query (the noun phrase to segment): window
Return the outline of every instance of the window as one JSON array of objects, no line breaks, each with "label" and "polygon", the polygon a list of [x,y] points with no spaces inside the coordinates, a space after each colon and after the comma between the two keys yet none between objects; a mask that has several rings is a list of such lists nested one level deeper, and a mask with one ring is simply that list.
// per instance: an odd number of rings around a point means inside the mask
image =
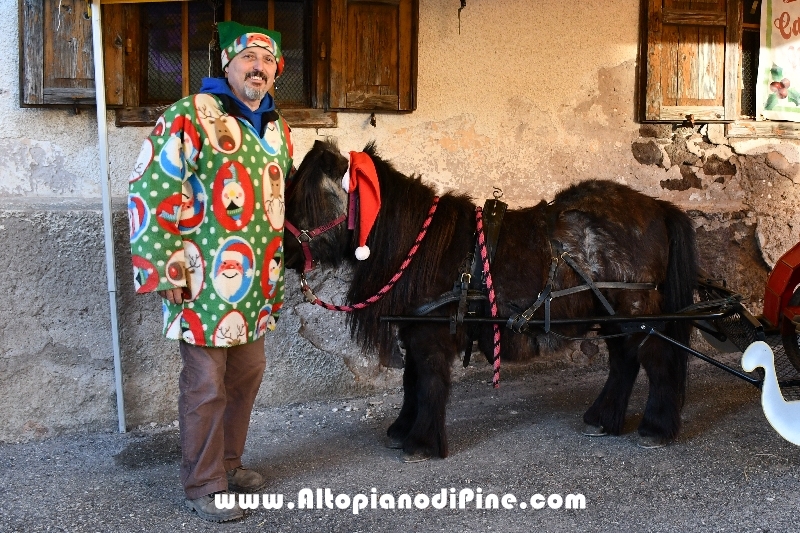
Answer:
[{"label": "window", "polygon": [[760,41],[760,34],[761,0],[745,0],[743,8],[742,43],[742,68],[741,101],[740,111],[742,118],[754,120],[756,113],[756,89]]},{"label": "window", "polygon": [[145,3],[125,6],[132,60],[126,63],[125,84],[136,87],[126,94],[125,107],[117,112],[117,125],[134,125],[153,122],[163,107],[184,96],[198,91],[203,77],[221,75],[219,43],[215,34],[214,23],[219,20],[235,20],[244,24],[274,29],[282,33],[282,48],[285,59],[285,68],[273,91],[277,105],[292,126],[327,127],[336,126],[335,113],[319,110],[311,88],[312,71],[311,48],[313,2],[309,0],[213,0],[207,1]]},{"label": "window", "polygon": [[245,24],[274,29],[282,33],[282,51],[285,58],[285,69],[276,86],[275,97],[282,107],[307,107],[311,105],[310,90],[310,74],[311,64],[310,59],[311,43],[309,38],[312,30],[311,26],[313,3],[308,0],[280,1],[245,0],[233,0],[231,19]]},{"label": "window", "polygon": [[648,6],[646,74],[643,122],[725,122],[728,137],[800,137],[800,124],[774,121],[756,121],[756,87],[760,38],[761,0],[650,0]]},{"label": "window", "polygon": [[645,121],[682,122],[691,117],[697,121],[731,121],[739,118],[739,44],[741,40],[741,0],[652,0],[648,16],[647,76],[645,104]]},{"label": "window", "polygon": [[[87,0],[21,0],[19,4],[20,16],[20,106],[45,105],[94,105],[94,66],[92,58],[92,29]],[[122,105],[122,41],[115,42],[122,20],[118,9],[111,9],[105,22],[110,31],[104,33],[104,47],[107,51],[104,57],[107,99],[110,105]]]},{"label": "window", "polygon": [[305,37],[309,34],[306,21],[310,21],[311,3],[306,0],[279,1],[229,0],[215,5],[209,2],[174,2],[142,4],[139,8],[141,35],[140,43],[141,87],[140,104],[170,104],[181,97],[198,91],[203,77],[216,75],[219,68],[218,47],[211,51],[215,20],[223,20],[224,12],[231,12],[230,18],[244,24],[275,29],[283,34],[282,45],[286,68],[276,87],[275,97],[282,107],[304,107],[310,104],[307,80],[309,70],[305,52],[308,48]]},{"label": "window", "polygon": [[[116,108],[118,125],[153,125],[164,106],[199,89],[201,77],[219,74],[219,49],[210,50],[214,20],[231,20],[281,31],[286,67],[274,91],[278,106],[292,127],[335,127],[337,110],[410,112],[416,108],[418,0],[205,0],[143,3],[139,0],[103,0],[103,33],[108,105]],[[93,105],[94,91],[90,19],[85,16],[89,0],[22,0],[20,4],[21,36],[21,106],[60,105]]]}]

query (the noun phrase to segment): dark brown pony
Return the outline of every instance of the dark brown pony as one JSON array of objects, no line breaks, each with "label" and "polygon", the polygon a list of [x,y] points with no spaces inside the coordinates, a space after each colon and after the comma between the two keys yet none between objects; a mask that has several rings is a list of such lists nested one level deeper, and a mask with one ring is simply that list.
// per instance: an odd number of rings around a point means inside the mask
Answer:
[{"label": "dark brown pony", "polygon": [[[648,290],[606,289],[602,292],[619,315],[673,313],[691,304],[697,274],[695,239],[691,219],[675,206],[611,181],[591,180],[576,184],[559,193],[552,202],[506,212],[491,269],[500,316],[506,318],[531,306],[547,281],[554,246],[561,246],[594,281],[649,283],[658,288]],[[642,365],[649,379],[649,397],[638,431],[647,445],[663,445],[677,436],[685,393],[688,356],[660,339],[651,338],[639,348],[643,335],[619,336],[620,326],[606,324],[600,327],[599,336],[607,336],[610,370],[606,384],[583,418],[593,434],[620,434],[633,384]],[[475,249],[476,207],[466,195],[447,193],[441,199],[425,240],[401,280],[380,302],[351,314],[351,334],[367,349],[377,349],[385,364],[396,342],[390,328],[378,318],[385,315],[406,315],[452,288],[466,257]],[[416,177],[406,177],[378,157],[372,143],[364,150],[371,156],[379,176],[382,205],[368,242],[372,254],[365,261],[355,261],[353,236],[344,223],[310,241],[313,259],[333,267],[346,260],[353,263],[353,278],[346,298],[352,303],[363,301],[381,289],[398,269],[417,236],[435,196],[434,190]],[[451,365],[469,341],[462,326],[451,336],[448,323],[403,323],[396,332],[405,349],[404,400],[398,418],[388,429],[389,440],[409,454],[448,456],[445,411],[451,385]],[[296,227],[309,230],[330,222],[347,211],[347,198],[339,183],[349,163],[332,143],[317,141],[296,172],[287,195],[286,216]],[[552,300],[552,318],[596,317],[608,315],[590,290]],[[502,360],[519,359],[537,345],[527,337],[502,329]],[[583,284],[577,272],[562,262],[554,273],[555,290]],[[304,258],[297,241],[286,234],[286,267],[301,270]],[[665,334],[688,346],[691,325],[677,323],[668,325]],[[492,358],[492,325],[486,325],[476,331],[480,350]],[[588,328],[574,326],[553,330],[562,334],[583,334]],[[448,316],[454,312],[454,303],[433,313]],[[544,340],[554,346],[556,338],[552,333]]]}]

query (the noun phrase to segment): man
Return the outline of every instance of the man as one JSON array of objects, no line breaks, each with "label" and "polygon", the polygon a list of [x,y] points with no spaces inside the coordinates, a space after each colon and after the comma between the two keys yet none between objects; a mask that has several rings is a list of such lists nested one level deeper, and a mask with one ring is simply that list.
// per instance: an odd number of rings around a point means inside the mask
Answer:
[{"label": "man", "polygon": [[179,342],[183,365],[180,377],[179,417],[182,452],[181,475],[188,507],[204,519],[220,522],[241,518],[242,509],[216,509],[213,494],[229,490],[255,492],[264,486],[263,476],[242,466],[241,460],[251,413],[265,368],[264,333],[274,329],[283,300],[283,209],[284,181],[293,161],[289,127],[275,109],[270,90],[283,69],[279,33],[226,21],[218,25],[225,78],[205,78],[199,93],[180,99],[160,117],[153,132],[145,141],[130,181],[131,244],[137,293],[156,292],[163,297],[164,335]]}]

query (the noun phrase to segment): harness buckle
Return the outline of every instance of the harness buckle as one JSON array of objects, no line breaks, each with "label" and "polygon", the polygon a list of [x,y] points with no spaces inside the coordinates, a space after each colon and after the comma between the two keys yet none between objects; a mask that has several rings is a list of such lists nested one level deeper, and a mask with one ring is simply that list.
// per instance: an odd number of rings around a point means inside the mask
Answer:
[{"label": "harness buckle", "polygon": [[318,299],[309,285],[305,276],[305,274],[300,274],[300,287],[303,294],[305,300],[310,303],[315,303]]},{"label": "harness buckle", "polygon": [[309,234],[309,230],[308,230],[303,229],[298,231],[298,235],[296,237],[299,243],[303,244],[304,243],[309,243],[314,238]]},{"label": "harness buckle", "polygon": [[462,285],[464,284],[469,285],[471,282],[471,274],[469,273],[462,273],[461,276],[461,281]]}]

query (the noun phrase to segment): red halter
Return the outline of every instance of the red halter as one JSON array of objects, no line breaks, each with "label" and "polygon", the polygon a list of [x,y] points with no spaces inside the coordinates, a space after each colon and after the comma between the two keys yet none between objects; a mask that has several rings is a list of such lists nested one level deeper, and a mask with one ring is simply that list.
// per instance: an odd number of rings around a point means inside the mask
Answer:
[{"label": "red halter", "polygon": [[313,259],[309,244],[313,239],[344,222],[347,218],[347,214],[342,214],[338,218],[312,230],[298,230],[289,220],[285,220],[284,224],[286,228],[297,240],[303,251],[305,260],[302,275],[313,269]]}]

